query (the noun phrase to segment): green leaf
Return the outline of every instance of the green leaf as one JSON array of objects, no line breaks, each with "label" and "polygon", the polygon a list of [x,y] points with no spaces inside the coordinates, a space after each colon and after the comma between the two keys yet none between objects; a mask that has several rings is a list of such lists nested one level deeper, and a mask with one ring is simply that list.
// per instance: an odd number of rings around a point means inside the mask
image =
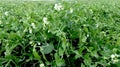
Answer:
[{"label": "green leaf", "polygon": [[55,60],[58,67],[65,66],[65,61],[62,59],[60,57],[56,52],[55,54]]},{"label": "green leaf", "polygon": [[64,52],[65,51],[61,48],[59,48],[59,55],[62,56],[63,56]]},{"label": "green leaf", "polygon": [[50,44],[45,44],[47,45],[40,47],[43,49],[41,50],[44,54],[48,54],[51,53],[54,49],[54,47],[52,43]]},{"label": "green leaf", "polygon": [[37,46],[35,45],[34,44],[33,50],[33,54],[35,58],[40,59],[41,59],[41,58],[37,52],[35,48]]},{"label": "green leaf", "polygon": [[86,54],[84,57],[84,61],[85,65],[89,65],[87,66],[91,65],[91,60],[89,56],[89,54]]}]

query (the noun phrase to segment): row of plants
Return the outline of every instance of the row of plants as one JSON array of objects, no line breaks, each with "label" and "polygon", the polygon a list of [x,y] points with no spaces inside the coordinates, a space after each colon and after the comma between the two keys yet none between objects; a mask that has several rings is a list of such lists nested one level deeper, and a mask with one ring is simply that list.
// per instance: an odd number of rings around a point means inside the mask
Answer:
[{"label": "row of plants", "polygon": [[111,0],[101,1],[96,1],[92,0],[94,1],[69,1],[71,2],[65,1],[35,1],[37,2],[31,1],[8,1],[0,2],[0,55],[0,66],[3,67],[28,67],[26,66],[35,67],[87,67],[119,67],[120,63],[120,27],[120,10],[119,1],[116,0],[115,2]]}]

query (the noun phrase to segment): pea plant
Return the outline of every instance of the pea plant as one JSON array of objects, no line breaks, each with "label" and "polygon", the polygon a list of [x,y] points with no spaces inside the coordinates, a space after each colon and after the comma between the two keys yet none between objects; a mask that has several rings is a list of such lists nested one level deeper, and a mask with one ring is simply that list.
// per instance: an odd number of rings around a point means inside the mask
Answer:
[{"label": "pea plant", "polygon": [[28,67],[26,66],[35,67],[119,67],[120,65],[120,12],[120,8],[119,4],[120,4],[119,0],[114,1],[110,0],[105,0],[107,1],[102,0],[100,1],[94,0],[88,1],[84,0],[78,1],[67,1],[61,0],[63,1],[1,1],[0,4],[0,67]]}]

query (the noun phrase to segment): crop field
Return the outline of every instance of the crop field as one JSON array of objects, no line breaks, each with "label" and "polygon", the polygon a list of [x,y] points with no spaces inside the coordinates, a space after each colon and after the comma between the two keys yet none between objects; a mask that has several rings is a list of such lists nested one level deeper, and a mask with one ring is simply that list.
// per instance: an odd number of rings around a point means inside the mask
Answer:
[{"label": "crop field", "polygon": [[61,0],[62,1],[56,0],[30,1],[18,1],[20,0],[13,1],[15,0],[7,1],[1,0],[0,3],[0,67],[120,67],[120,0],[69,0],[71,1],[65,0],[67,1]]}]

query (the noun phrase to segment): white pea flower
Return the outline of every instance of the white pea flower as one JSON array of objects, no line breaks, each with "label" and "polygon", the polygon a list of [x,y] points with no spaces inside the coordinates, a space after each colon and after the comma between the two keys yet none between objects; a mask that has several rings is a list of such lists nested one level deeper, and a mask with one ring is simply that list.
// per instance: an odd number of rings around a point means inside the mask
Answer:
[{"label": "white pea flower", "polygon": [[45,18],[44,16],[43,20],[44,24],[49,24],[49,22],[46,16]]},{"label": "white pea flower", "polygon": [[11,55],[9,54],[12,53],[8,50],[7,49],[5,53],[4,51],[5,56]]},{"label": "white pea flower", "polygon": [[35,30],[36,27],[34,23],[31,23],[32,28],[34,28]]},{"label": "white pea flower", "polygon": [[39,43],[38,41],[38,45],[41,45],[40,41]]},{"label": "white pea flower", "polygon": [[114,55],[117,57],[119,57],[120,55],[116,54]]},{"label": "white pea flower", "polygon": [[87,34],[87,37],[89,37],[89,34]]},{"label": "white pea flower", "polygon": [[73,8],[70,8],[70,13],[73,13]]},{"label": "white pea flower", "polygon": [[4,55],[6,55],[6,52],[4,52]]},{"label": "white pea flower", "polygon": [[114,63],[116,63],[120,60],[116,59],[113,59],[112,62]]},{"label": "white pea flower", "polygon": [[4,13],[7,17],[8,16],[8,12],[7,11]]},{"label": "white pea flower", "polygon": [[112,54],[111,57],[113,59],[119,57],[120,55],[116,54]]},{"label": "white pea flower", "polygon": [[93,14],[93,10],[91,9],[90,8],[90,13]]},{"label": "white pea flower", "polygon": [[45,67],[43,63],[39,65],[41,66],[39,67]]},{"label": "white pea flower", "polygon": [[113,53],[111,56],[112,59],[116,57],[115,56]]},{"label": "white pea flower", "polygon": [[32,33],[32,29],[30,27],[29,29],[29,33]]},{"label": "white pea flower", "polygon": [[115,63],[119,61],[118,57],[120,56],[120,55],[114,54],[112,54],[111,57],[112,62]]},{"label": "white pea flower", "polygon": [[57,3],[59,4],[55,4],[54,7],[55,10],[59,11],[64,9],[62,5],[60,4],[62,3]]},{"label": "white pea flower", "polygon": [[32,44],[33,42],[34,41],[30,41],[29,44]]}]

